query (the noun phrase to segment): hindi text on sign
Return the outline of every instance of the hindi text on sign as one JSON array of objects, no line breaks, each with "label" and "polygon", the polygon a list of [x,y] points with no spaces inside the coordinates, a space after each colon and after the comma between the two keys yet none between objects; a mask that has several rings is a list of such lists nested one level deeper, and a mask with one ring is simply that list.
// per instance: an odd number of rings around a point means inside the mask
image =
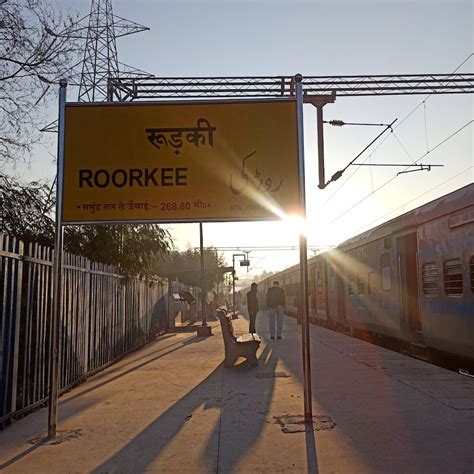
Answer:
[{"label": "hindi text on sign", "polygon": [[213,133],[216,131],[216,127],[212,127],[209,121],[201,117],[197,122],[197,127],[171,128],[146,128],[147,138],[152,145],[159,149],[160,149],[169,145],[175,148],[174,154],[179,154],[183,144],[183,133],[185,133],[185,139],[187,143],[197,146],[206,144],[206,137],[204,133],[207,133],[207,138],[209,146],[214,147]]}]

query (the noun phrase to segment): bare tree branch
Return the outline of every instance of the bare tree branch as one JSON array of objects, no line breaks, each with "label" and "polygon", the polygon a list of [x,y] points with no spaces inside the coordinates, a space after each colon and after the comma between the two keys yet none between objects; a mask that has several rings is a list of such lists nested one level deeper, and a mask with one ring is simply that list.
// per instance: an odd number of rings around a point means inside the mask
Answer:
[{"label": "bare tree branch", "polygon": [[70,74],[71,66],[77,62],[79,50],[77,40],[68,36],[67,32],[77,17],[63,14],[46,0],[0,0],[0,95],[2,102],[0,109],[0,170],[6,163],[14,163],[26,158],[33,144],[41,142],[42,138],[39,130],[45,121],[46,104],[53,97],[51,85]]}]

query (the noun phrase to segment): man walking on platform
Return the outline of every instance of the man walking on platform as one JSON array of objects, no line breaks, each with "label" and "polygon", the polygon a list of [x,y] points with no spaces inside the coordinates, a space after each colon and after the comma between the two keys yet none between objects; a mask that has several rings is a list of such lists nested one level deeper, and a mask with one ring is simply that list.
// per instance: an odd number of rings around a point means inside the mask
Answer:
[{"label": "man walking on platform", "polygon": [[277,333],[277,339],[281,339],[282,332],[283,318],[284,309],[286,305],[286,301],[285,294],[283,289],[279,287],[279,282],[275,280],[272,287],[268,289],[266,297],[266,304],[268,311],[270,330],[271,339],[275,339],[275,319],[276,317]]},{"label": "man walking on platform", "polygon": [[250,291],[247,294],[247,307],[249,315],[249,333],[256,333],[255,325],[257,313],[258,313],[259,307],[258,299],[257,294],[257,284],[252,282]]}]

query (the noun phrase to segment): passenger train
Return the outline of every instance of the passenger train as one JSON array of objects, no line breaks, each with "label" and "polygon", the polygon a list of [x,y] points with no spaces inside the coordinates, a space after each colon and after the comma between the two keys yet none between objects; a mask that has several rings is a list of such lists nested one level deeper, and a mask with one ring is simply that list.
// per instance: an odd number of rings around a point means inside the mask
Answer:
[{"label": "passenger train", "polygon": [[[404,214],[342,243],[336,248],[308,259],[310,322],[334,329],[425,359],[435,360],[443,358],[474,373],[474,183],[466,186]],[[262,297],[274,279],[278,280],[287,293],[287,312],[297,313],[300,276],[298,264],[259,282],[259,292]]]}]

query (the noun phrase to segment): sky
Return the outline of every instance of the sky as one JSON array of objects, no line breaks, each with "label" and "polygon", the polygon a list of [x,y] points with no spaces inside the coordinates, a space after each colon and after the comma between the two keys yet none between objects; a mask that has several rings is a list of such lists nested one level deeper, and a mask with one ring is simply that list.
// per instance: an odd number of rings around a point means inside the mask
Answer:
[{"label": "sky", "polygon": [[[119,39],[117,43],[120,61],[159,76],[200,76],[307,75],[414,74],[462,72],[474,72],[474,2],[470,0],[296,1],[255,0],[251,1],[113,0],[114,13],[149,27],[150,31]],[[442,168],[396,176],[398,168],[350,167],[340,180],[323,190],[317,188],[317,150],[315,109],[309,104],[304,107],[307,218],[308,245],[322,247],[331,246],[467,184],[473,182],[473,133],[474,99],[470,94],[437,96],[341,97],[324,108],[325,120],[339,119],[349,122],[389,123],[397,117],[396,127],[359,159],[368,163],[409,163],[419,158],[461,128],[465,127],[425,157],[421,163],[443,164]],[[298,246],[298,229],[283,222],[204,224],[204,245],[221,247]],[[329,177],[355,157],[382,129],[374,127],[333,127],[325,125],[326,176]],[[242,282],[264,271],[276,271],[298,262],[298,251],[254,251],[250,252],[251,272],[240,276]],[[56,171],[51,157],[55,154],[53,144],[49,150],[38,149],[29,167],[19,167],[14,171],[24,179],[51,178]],[[168,225],[178,249],[199,246],[199,224]],[[65,10],[75,10],[83,17],[90,9],[90,0],[62,0],[58,5]],[[233,252],[225,252],[226,261],[231,262]]]}]

